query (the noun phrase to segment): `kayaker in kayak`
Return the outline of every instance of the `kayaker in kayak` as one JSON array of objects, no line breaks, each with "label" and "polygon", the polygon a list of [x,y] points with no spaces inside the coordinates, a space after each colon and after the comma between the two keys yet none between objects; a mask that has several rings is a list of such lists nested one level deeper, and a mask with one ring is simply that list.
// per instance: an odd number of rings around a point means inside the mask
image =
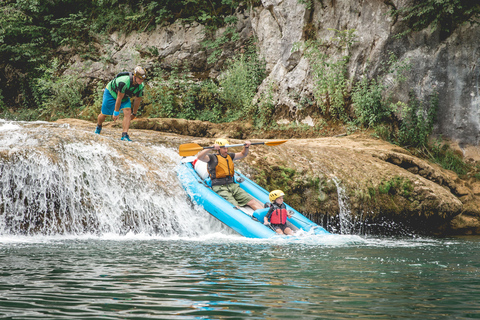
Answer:
[{"label": "kayaker in kayak", "polygon": [[270,224],[272,228],[276,233],[280,234],[293,235],[293,231],[287,224],[287,216],[288,218],[292,217],[291,213],[287,210],[285,205],[283,202],[284,193],[280,190],[275,190],[269,193],[269,199],[271,203],[270,209],[267,214],[264,218],[264,225],[269,225]]},{"label": "kayaker in kayak", "polygon": [[212,184],[212,190],[237,207],[248,205],[254,210],[262,209],[263,205],[240,187],[234,180],[234,165],[233,161],[243,159],[248,155],[249,147],[251,143],[250,141],[245,141],[242,152],[236,153],[228,153],[228,147],[229,143],[226,139],[220,138],[215,141],[214,148],[217,152],[217,154],[209,154],[209,149],[203,150],[197,154],[197,159],[207,163],[207,168]]}]

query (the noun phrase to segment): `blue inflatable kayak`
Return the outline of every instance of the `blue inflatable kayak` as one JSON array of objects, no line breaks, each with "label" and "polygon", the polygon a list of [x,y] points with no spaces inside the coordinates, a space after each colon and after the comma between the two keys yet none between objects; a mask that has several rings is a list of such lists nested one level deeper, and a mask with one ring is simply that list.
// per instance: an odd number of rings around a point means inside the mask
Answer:
[{"label": "blue inflatable kayak", "polygon": [[[214,192],[203,180],[205,174],[204,170],[195,169],[192,163],[196,158],[194,157],[186,157],[182,162],[177,171],[180,182],[193,202],[201,206],[208,212],[223,223],[243,236],[250,238],[269,238],[277,235],[270,227],[263,224],[263,217],[268,213],[268,208],[254,211],[249,207],[236,208],[229,202]],[[312,234],[320,235],[330,233],[322,227],[313,222],[291,207],[286,203],[287,209],[293,211],[293,216],[288,218],[288,222],[296,234],[300,230]],[[239,172],[235,172],[236,176],[236,180],[240,187],[257,199],[262,203],[268,202],[269,192],[258,185]]]}]

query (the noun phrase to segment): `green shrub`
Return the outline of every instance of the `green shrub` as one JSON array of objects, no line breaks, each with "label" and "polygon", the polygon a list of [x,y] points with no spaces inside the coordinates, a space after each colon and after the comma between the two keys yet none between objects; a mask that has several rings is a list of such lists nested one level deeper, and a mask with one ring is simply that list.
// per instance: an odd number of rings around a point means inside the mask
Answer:
[{"label": "green shrub", "polygon": [[159,71],[152,71],[150,83],[152,87],[145,90],[145,104],[150,108],[149,117],[167,117],[204,120],[215,122],[227,122],[236,120],[243,116],[245,117],[252,112],[252,100],[257,90],[257,86],[262,82],[265,76],[265,66],[253,50],[234,57],[228,61],[217,83],[211,79],[196,82],[187,78],[188,69],[175,67],[168,76]]},{"label": "green shrub", "polygon": [[441,139],[435,139],[428,147],[427,152],[431,161],[440,165],[443,169],[451,170],[461,176],[467,174],[471,167],[471,166],[463,161],[463,157],[457,154],[451,149],[449,144],[443,144]]},{"label": "green shrub", "polygon": [[413,93],[410,93],[410,99],[408,104],[402,103],[398,103],[401,109],[401,113],[402,117],[396,138],[398,143],[403,146],[420,147],[426,145],[429,137],[433,130],[433,126],[436,119],[438,104],[438,94],[434,93],[430,99],[429,105],[424,106]]},{"label": "green shrub", "polygon": [[407,178],[396,176],[391,179],[387,181],[382,181],[382,183],[378,186],[378,190],[380,194],[401,195],[405,197],[409,197],[413,189],[413,183]]},{"label": "green shrub", "polygon": [[165,76],[161,68],[152,68],[149,73],[149,77],[148,86],[145,87],[143,102],[148,107],[149,111],[147,113],[150,118],[167,117],[176,117],[178,110],[178,105],[176,99],[176,84],[178,81],[178,69],[175,67],[170,76],[167,77],[167,80],[164,80]]},{"label": "green shrub", "polygon": [[[307,59],[309,60],[314,81],[314,94],[317,104],[320,108],[322,113],[326,116],[341,120],[345,122],[348,121],[348,114],[346,111],[346,102],[349,96],[348,90],[351,83],[347,76],[347,66],[350,57],[349,51],[355,40],[355,29],[341,31],[334,29],[329,29],[335,31],[335,36],[328,41],[317,40],[313,41],[312,40],[306,41],[303,45]],[[333,47],[336,51],[344,54],[340,59],[336,60],[330,58],[330,54],[327,53],[327,49]],[[299,50],[299,44],[296,44],[292,50]]]},{"label": "green shrub", "polygon": [[81,107],[81,111],[78,115],[79,118],[85,120],[92,121],[96,121],[99,114],[100,114],[103,100],[103,96],[105,87],[105,84],[101,82],[98,82],[93,94],[93,102],[89,105],[85,105],[82,109]]},{"label": "green shrub", "polygon": [[269,82],[268,89],[260,95],[260,99],[256,105],[252,106],[250,113],[252,116],[256,127],[265,129],[277,125],[273,122],[273,118],[275,109],[275,105],[273,99],[273,82]]},{"label": "green shrub", "polygon": [[371,127],[379,127],[383,123],[388,123],[392,122],[392,118],[397,109],[391,102],[390,97],[386,96],[386,91],[390,88],[386,84],[386,77],[390,75],[393,80],[388,82],[391,86],[405,81],[407,72],[412,68],[408,60],[399,63],[397,58],[393,53],[389,53],[389,59],[383,64],[379,71],[380,76],[377,78],[369,79],[366,75],[358,82],[354,86],[352,92],[352,100],[354,107],[354,111],[357,117],[357,122],[364,126]]},{"label": "green shrub", "polygon": [[219,84],[221,88],[220,95],[220,99],[225,103],[227,110],[225,121],[234,121],[249,113],[252,107],[252,101],[257,91],[257,87],[261,84],[265,76],[265,65],[263,61],[259,60],[255,53],[251,52],[247,54],[241,54],[231,59],[227,62],[227,66],[219,78]]},{"label": "green shrub", "polygon": [[38,68],[43,74],[42,78],[37,78],[37,82],[35,90],[40,112],[39,117],[41,119],[53,121],[63,117],[68,117],[76,115],[83,105],[82,94],[86,87],[85,85],[77,75],[59,75],[60,71],[60,67],[58,59],[54,59],[50,65],[42,65]]},{"label": "green shrub", "polygon": [[354,111],[357,117],[357,121],[362,125],[369,127],[377,125],[391,118],[394,111],[385,100],[383,97],[385,89],[385,87],[374,79],[369,80],[367,77],[363,77],[353,88],[352,99],[354,106]]}]

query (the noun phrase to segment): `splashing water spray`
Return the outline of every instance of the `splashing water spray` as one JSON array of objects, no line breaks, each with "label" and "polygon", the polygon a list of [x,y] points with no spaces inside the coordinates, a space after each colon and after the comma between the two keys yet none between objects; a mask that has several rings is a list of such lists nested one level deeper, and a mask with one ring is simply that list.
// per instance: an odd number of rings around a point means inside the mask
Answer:
[{"label": "splashing water spray", "polygon": [[206,213],[189,202],[177,179],[175,168],[180,159],[175,150],[160,146],[147,146],[136,143],[125,143],[88,132],[76,131],[64,125],[40,122],[9,122],[0,120],[0,235],[58,235],[75,235],[84,234],[99,235],[112,234],[123,235],[127,233],[167,236],[193,236],[220,231],[224,227]]}]

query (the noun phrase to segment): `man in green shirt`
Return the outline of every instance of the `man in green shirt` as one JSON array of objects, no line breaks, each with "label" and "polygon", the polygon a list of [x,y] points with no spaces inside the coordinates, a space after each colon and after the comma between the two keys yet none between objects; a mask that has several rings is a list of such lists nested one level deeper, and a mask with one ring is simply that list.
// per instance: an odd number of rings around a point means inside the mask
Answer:
[{"label": "man in green shirt", "polygon": [[[113,115],[113,121],[116,121],[119,117],[120,110],[123,110],[124,115],[123,124],[122,140],[127,141],[131,141],[128,135],[128,130],[131,122],[135,117],[142,99],[144,86],[143,82],[146,77],[145,69],[137,65],[133,73],[118,76],[107,84],[107,86],[104,92],[101,112],[98,116],[97,121],[96,134],[100,134],[103,122],[105,121],[107,115]],[[134,98],[133,109],[133,114],[131,108],[131,103],[130,98]]]}]

